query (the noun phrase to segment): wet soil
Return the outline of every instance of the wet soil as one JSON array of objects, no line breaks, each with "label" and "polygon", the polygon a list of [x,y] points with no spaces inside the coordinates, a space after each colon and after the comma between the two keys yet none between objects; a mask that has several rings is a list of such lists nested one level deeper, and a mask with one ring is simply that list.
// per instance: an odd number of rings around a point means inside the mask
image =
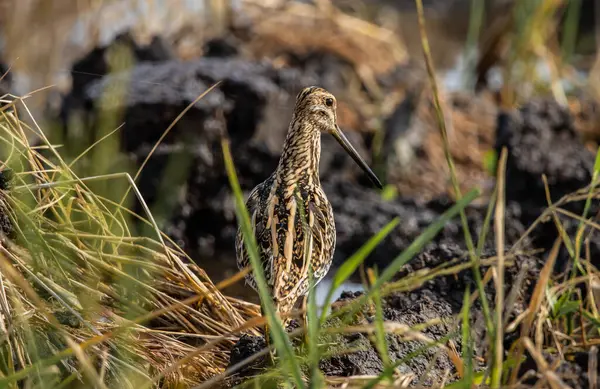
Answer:
[{"label": "wet soil", "polygon": [[[470,268],[453,274],[434,278],[416,289],[404,292],[394,292],[383,299],[384,320],[403,324],[410,327],[442,318],[441,322],[430,326],[420,333],[433,341],[445,340],[442,344],[454,344],[461,353],[461,324],[454,319],[462,310],[465,290],[473,291],[477,288]],[[375,347],[373,339],[361,333],[348,335],[328,335],[323,337],[321,344],[335,345],[326,350],[334,356],[322,360],[319,367],[326,375],[339,376],[362,375],[379,375],[384,369],[383,363]],[[456,373],[454,365],[446,354],[435,347],[428,347],[424,339],[413,340],[403,336],[387,335],[388,353],[391,362],[407,361],[399,365],[398,372],[413,377],[413,384],[422,379],[426,386],[441,381],[448,370],[452,373]],[[507,309],[506,314],[510,321],[523,312],[530,298],[543,261],[533,256],[518,255],[509,260],[506,272],[506,294],[514,287],[515,303]],[[434,245],[416,257],[399,272],[398,278],[404,280],[417,272],[442,266],[448,267],[467,262],[467,252],[456,245],[442,243]],[[486,356],[484,340],[486,333],[481,305],[478,299],[470,309],[470,326],[475,345],[474,356],[476,363]],[[234,347],[230,367],[254,352],[249,349],[263,343],[262,338],[245,336]],[[367,305],[360,314],[350,319],[350,323],[358,326],[372,324],[375,310]],[[345,292],[333,306],[338,308],[362,294]],[[237,373],[238,379],[252,375],[261,364],[252,364],[247,370],[243,369]],[[489,283],[485,288],[486,296],[492,307],[495,296],[495,287]],[[504,344],[508,348],[517,337],[516,333],[507,333]],[[340,319],[335,319],[325,327],[341,327]],[[490,257],[494,252],[487,252],[483,257]],[[423,376],[424,371],[429,371],[428,376]],[[357,351],[348,353],[349,348]],[[483,273],[488,267],[482,266]]]},{"label": "wet soil", "polygon": [[[319,84],[335,92],[340,101],[340,117],[349,138],[366,160],[373,161],[371,152],[374,141],[374,132],[355,130],[368,127],[370,118],[357,106],[370,98],[361,85],[362,101],[347,88],[342,72],[350,67],[342,59],[322,53],[295,59],[286,66],[276,66],[271,62],[244,59],[235,39],[209,41],[205,58],[183,62],[171,58],[168,48],[140,47],[125,38],[124,43],[133,48],[135,64],[131,72],[107,75],[99,80],[79,77],[71,94],[65,98],[61,116],[65,134],[83,134],[93,140],[103,133],[101,118],[110,113],[122,112],[121,151],[137,167],[173,120],[204,90],[220,79],[220,86],[194,105],[163,140],[139,179],[140,190],[167,232],[203,267],[212,268],[206,257],[219,258],[219,269],[234,269],[235,214],[221,152],[221,139],[225,134],[230,141],[240,183],[246,193],[270,174],[276,165],[296,94],[306,85]],[[534,100],[519,109],[508,112],[489,110],[483,133],[476,124],[470,139],[482,139],[498,153],[506,146],[509,155],[506,176],[507,200],[505,218],[507,247],[515,243],[548,206],[541,176],[546,175],[553,201],[590,183],[594,157],[584,144],[571,113],[552,101]],[[333,270],[391,219],[400,216],[400,224],[367,259],[366,265],[383,269],[454,202],[440,187],[422,189],[432,195],[422,199],[417,186],[409,197],[401,191],[397,198],[386,200],[376,191],[333,139],[324,136],[321,169],[322,184],[336,214],[337,244]],[[471,270],[464,270],[456,274],[435,278],[412,290],[392,293],[384,299],[385,320],[412,325],[438,318],[449,318],[460,313],[465,289],[475,289]],[[397,136],[410,127],[407,117],[425,101],[412,89],[421,84],[398,73],[410,73],[410,64],[376,80],[384,92],[407,91],[389,112],[378,118],[384,124],[384,135],[402,143],[414,156],[404,168],[421,163],[434,175],[438,169],[426,145],[435,144],[426,125],[415,124],[411,130],[421,141],[415,143]],[[467,261],[462,226],[458,218],[446,224],[440,234],[397,275],[403,280],[423,269]],[[382,371],[383,363],[367,335],[355,334],[334,338],[339,350],[360,346],[361,350],[323,360],[320,367],[328,375],[375,374]],[[518,278],[517,298],[507,314],[509,318],[521,313],[546,257],[520,254],[512,258],[506,274],[505,290],[510,291]],[[425,382],[440,381],[446,369],[454,370],[446,354],[430,349],[400,366],[400,371],[419,379],[429,366],[433,366]],[[558,235],[552,220],[545,220],[522,242],[521,251],[550,248]],[[485,358],[485,330],[479,301],[474,302],[471,315],[475,357]],[[423,341],[407,340],[395,335],[388,337],[390,360],[397,361],[424,346]],[[243,336],[231,351],[231,366],[263,347],[264,339]],[[77,71],[106,72],[106,48],[99,48],[76,64]],[[478,237],[483,227],[487,207],[486,203],[470,205],[466,210],[472,235]],[[439,340],[458,327],[449,319],[424,331],[429,338]],[[114,85],[127,85],[127,94],[124,100],[102,99],[102,95]],[[474,168],[475,182],[487,180],[481,152],[476,162],[464,162]],[[450,101],[454,110],[466,112],[480,96],[469,96],[467,104],[460,104],[460,97]],[[596,234],[590,236],[591,258],[598,258],[600,242]],[[388,161],[403,148],[384,147],[380,161]],[[494,236],[489,234],[484,245],[486,258],[494,255]],[[394,175],[387,166],[388,183],[402,188],[402,174]],[[374,314],[367,309],[354,324],[370,323]],[[568,255],[562,252],[557,262],[557,272],[566,269]],[[583,201],[567,203],[567,209],[581,214]],[[255,373],[261,362],[239,373],[238,379]],[[571,219],[560,218],[569,233],[577,226]],[[488,301],[494,302],[495,289],[489,284],[485,290]],[[433,181],[445,182],[447,173],[439,170]],[[517,334],[506,334],[505,345],[508,349]],[[72,115],[82,115],[85,119],[74,126]],[[590,215],[600,210],[598,202],[593,200]],[[452,340],[461,351],[460,336]],[[356,297],[346,293],[339,302]],[[224,274],[212,274],[217,281]]]},{"label": "wet soil", "polygon": [[[544,353],[543,357],[549,366],[557,366],[555,372],[568,387],[575,389],[579,389],[590,388],[591,379],[588,368],[589,364],[589,354],[582,352],[568,353],[563,360],[557,356],[548,353]],[[520,372],[520,376],[530,376],[522,380],[524,384],[535,385],[540,378],[535,374],[539,369],[532,357],[527,354],[526,359],[521,367]],[[596,386],[600,383],[600,379],[596,381]]]}]

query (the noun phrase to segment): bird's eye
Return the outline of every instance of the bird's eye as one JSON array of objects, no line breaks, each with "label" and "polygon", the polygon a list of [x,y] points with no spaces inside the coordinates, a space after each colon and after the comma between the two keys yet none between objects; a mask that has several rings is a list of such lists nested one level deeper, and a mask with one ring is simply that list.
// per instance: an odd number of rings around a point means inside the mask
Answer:
[{"label": "bird's eye", "polygon": [[325,103],[328,107],[332,107],[334,102],[332,98],[327,98],[325,99]]}]

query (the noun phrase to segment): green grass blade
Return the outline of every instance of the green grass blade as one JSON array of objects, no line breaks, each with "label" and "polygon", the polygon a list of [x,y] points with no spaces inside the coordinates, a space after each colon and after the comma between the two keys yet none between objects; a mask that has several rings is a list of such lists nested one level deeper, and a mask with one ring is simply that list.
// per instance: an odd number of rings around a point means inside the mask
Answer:
[{"label": "green grass blade", "polygon": [[318,309],[314,287],[314,276],[311,270],[310,272],[310,291],[308,297],[307,311],[308,329],[308,356],[310,367],[310,389],[317,389],[322,387],[321,373],[319,369],[320,354],[319,343],[318,343],[320,331]]},{"label": "green grass blade", "polygon": [[222,149],[228,177],[234,194],[236,206],[236,213],[240,223],[246,246],[252,266],[253,273],[257,284],[260,297],[271,331],[274,343],[277,350],[281,357],[283,365],[287,366],[295,384],[299,388],[305,387],[301,374],[301,370],[294,353],[290,340],[281,323],[277,318],[259,256],[258,249],[252,227],[251,226],[250,217],[246,208],[242,192],[235,170],[229,146],[229,142],[226,138],[222,138]]},{"label": "green grass blade", "polygon": [[591,206],[591,202],[597,183],[598,176],[600,173],[600,147],[597,152],[591,181],[582,216],[582,219],[580,219],[575,239],[575,254],[573,270],[571,276],[572,280],[577,274],[577,268],[580,267],[579,260],[580,259],[581,247],[583,243],[583,239],[582,238],[585,227],[585,223],[583,222],[587,217]]},{"label": "green grass blade", "polygon": [[479,258],[481,257],[483,250],[485,246],[485,243],[491,222],[491,218],[494,208],[495,210],[495,205],[497,197],[497,187],[493,192],[489,202],[488,208],[485,216],[483,225],[478,240],[478,244],[476,250],[476,257]]},{"label": "green grass blade", "polygon": [[399,218],[396,217],[381,229],[376,235],[372,237],[354,254],[341,265],[332,279],[332,284],[326,296],[325,302],[322,309],[321,320],[320,318],[321,325],[325,322],[327,311],[331,302],[334,292],[353,274],[364,261],[369,254],[377,247],[382,240],[386,238],[399,223]]},{"label": "green grass blade", "polygon": [[391,364],[390,359],[388,353],[388,347],[387,342],[385,336],[384,321],[381,297],[379,290],[375,290],[372,299],[375,306],[375,322],[374,320],[375,328],[375,344],[378,352],[383,363],[384,368],[388,368]]},{"label": "green grass blade", "polygon": [[464,362],[464,373],[463,371],[464,387],[468,389],[471,387],[473,376],[472,348],[469,317],[470,315],[470,291],[467,286],[463,301],[463,307],[461,315],[462,321],[462,357]]},{"label": "green grass blade", "polygon": [[575,50],[576,42],[577,38],[579,18],[581,9],[581,0],[571,0],[566,3],[568,3],[561,43],[562,58],[565,63],[568,63],[572,57]]},{"label": "green grass blade", "polygon": [[[461,201],[462,196],[456,170],[450,149],[444,114],[440,100],[433,61],[426,31],[425,20],[422,0],[415,0],[417,11],[417,16],[422,48],[428,77],[432,90],[435,115],[442,139],[445,158],[449,169],[451,182],[456,198]],[[493,330],[493,324],[488,302],[485,297],[482,279],[479,267],[479,261],[476,255],[474,243],[468,225],[468,220],[465,212],[461,210],[460,215],[465,242],[473,265],[472,269],[481,301],[487,329],[491,333]]]},{"label": "green grass blade", "polygon": [[[583,238],[586,226],[585,221],[587,218],[591,204],[591,202],[597,183],[598,176],[600,172],[600,148],[599,148],[596,155],[593,173],[586,200],[582,216],[579,220],[578,227],[575,236],[574,248],[568,251],[573,258],[573,266],[570,273],[570,280],[573,280],[578,274],[578,269],[580,269],[582,274],[586,274],[583,267],[580,263],[581,250],[584,240]],[[572,285],[568,291],[561,295],[556,304],[552,305],[552,314],[560,317],[559,312],[564,312],[570,310],[568,306],[574,289]],[[568,239],[565,239],[565,246],[568,242]]]},{"label": "green grass blade", "polygon": [[600,331],[600,320],[597,318],[591,313],[585,310],[581,313],[589,320],[590,320],[593,325]]}]

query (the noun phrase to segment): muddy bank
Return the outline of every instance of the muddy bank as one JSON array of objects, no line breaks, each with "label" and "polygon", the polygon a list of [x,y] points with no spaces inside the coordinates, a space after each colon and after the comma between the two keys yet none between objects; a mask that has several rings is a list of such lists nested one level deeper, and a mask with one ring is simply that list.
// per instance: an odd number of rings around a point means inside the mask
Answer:
[{"label": "muddy bank", "polygon": [[[458,351],[462,352],[460,322],[453,319],[462,309],[465,289],[477,290],[471,270],[467,269],[445,276],[438,277],[426,282],[419,288],[405,292],[394,292],[383,299],[384,320],[402,324],[410,327],[440,319],[439,323],[427,327],[422,333],[426,338],[416,340],[407,335],[387,335],[388,353],[391,363],[399,362],[398,370],[401,374],[412,377],[412,384],[422,379],[426,386],[441,382],[447,370],[455,374],[455,367],[445,352],[436,347],[427,347],[430,342],[441,341],[445,346],[455,345]],[[372,338],[364,333],[347,335],[335,334],[323,335],[320,344],[330,345],[324,353],[334,356],[321,360],[320,367],[324,374],[333,376],[378,375],[383,371],[383,363]],[[513,320],[524,311],[530,298],[543,261],[535,257],[519,255],[509,259],[506,274],[506,293],[514,289],[515,302],[506,309],[507,320]],[[440,267],[451,268],[467,262],[467,253],[456,245],[440,244],[429,248],[403,267],[398,277],[408,284],[409,277],[419,271]],[[484,342],[486,330],[480,303],[478,299],[470,309],[471,329],[475,347],[473,356],[476,366],[483,367],[480,362],[489,348]],[[230,363],[231,367],[265,346],[263,338],[244,336],[233,348]],[[344,323],[360,326],[368,326],[374,322],[374,307],[367,305],[360,313]],[[261,360],[240,371],[231,379],[237,382],[258,372],[265,362]],[[345,292],[334,305],[338,309],[362,294]],[[493,304],[496,289],[489,283],[485,289],[487,299]],[[505,339],[505,347],[509,347],[518,334],[508,332]],[[343,321],[335,318],[324,327],[341,328]],[[494,252],[487,252],[484,257],[490,257]],[[405,363],[400,363],[402,359],[410,356]],[[429,369],[428,377],[422,374]],[[482,266],[482,272],[486,271],[488,267]],[[347,353],[350,349],[358,351]]]},{"label": "muddy bank", "polygon": [[[477,289],[471,270],[467,269],[431,279],[418,288],[405,292],[394,292],[382,299],[384,320],[409,327],[436,322],[420,332],[419,339],[409,335],[386,335],[387,351],[390,361],[397,364],[397,370],[412,386],[418,382],[427,386],[438,384],[457,373],[455,365],[448,356],[449,352],[431,344],[437,341],[441,345],[457,351],[464,362],[464,347],[461,340],[462,326],[459,315],[463,306],[464,292],[468,288],[472,293]],[[321,336],[319,343],[325,347],[319,367],[324,374],[329,376],[378,375],[384,370],[384,365],[372,336],[362,333],[338,335],[335,331]],[[510,296],[510,303],[505,304],[505,321],[510,323],[526,310],[544,262],[542,258],[524,255],[507,257],[505,280],[505,295]],[[432,246],[416,257],[400,271],[398,277],[408,285],[411,275],[427,269],[438,268],[450,269],[466,262],[467,253],[456,245],[441,244]],[[543,353],[547,363],[556,366],[554,371],[570,388],[587,388],[589,384],[589,354],[585,352],[569,352],[562,359],[558,354]],[[486,340],[486,328],[480,300],[476,300],[469,309],[469,323],[473,346],[473,361],[476,372],[486,367],[483,361],[490,360],[490,347]],[[229,364],[230,368],[263,349],[265,345],[263,337],[243,335],[233,347]],[[225,387],[232,387],[268,369],[268,361],[264,358],[258,358],[236,370],[225,382]],[[330,320],[323,328],[326,333],[328,328],[340,328],[345,325],[354,325],[364,327],[372,325],[375,319],[374,307],[368,304],[356,316]],[[525,352],[525,358],[518,375],[524,384],[535,385],[541,377],[536,375],[539,367],[531,355]],[[333,305],[335,310],[362,296],[361,292],[345,292]],[[504,349],[507,353],[519,336],[519,327],[504,333]],[[486,297],[493,310],[496,290],[492,283],[488,283],[485,288]],[[489,250],[483,256],[483,263],[495,253]],[[481,267],[483,275],[489,268],[485,265]]]},{"label": "muddy bank", "polygon": [[[538,100],[512,112],[503,112],[499,115],[496,145],[498,152],[504,147],[508,149],[506,230],[508,245],[515,243],[548,206],[541,176],[545,174],[553,203],[590,183],[594,157],[581,141],[569,113],[553,101]],[[370,236],[358,236],[364,229],[373,234],[393,216],[399,216],[403,222],[375,252],[371,260],[383,267],[404,248],[451,203],[448,199],[439,199],[422,205],[406,199],[386,203],[359,187],[338,183],[329,190],[333,193],[347,193],[349,197],[342,200],[333,195],[334,208],[341,216],[339,236],[343,242],[357,242]],[[468,287],[472,292],[477,288],[471,270],[463,270],[452,275],[437,277],[408,292],[395,292],[384,299],[384,320],[412,326],[440,318],[450,318],[459,314],[463,304],[464,292]],[[515,296],[504,313],[509,323],[525,310],[549,249],[557,237],[557,229],[549,219],[534,229],[520,247],[524,250],[545,249],[539,256],[518,255],[510,257],[505,277],[505,294]],[[359,349],[323,360],[320,366],[325,374],[334,376],[377,375],[383,371],[383,363],[371,339],[362,333],[322,340],[324,344],[334,343],[340,346],[337,350]],[[427,249],[402,268],[396,278],[409,285],[411,275],[423,270],[463,263],[467,260],[460,222],[456,220],[447,224],[443,231]],[[445,353],[430,349],[398,367],[401,373],[413,378],[413,384],[422,379],[431,384],[442,380],[447,369],[454,374],[456,369]],[[587,353],[577,353],[569,356],[557,370],[570,386],[576,388],[587,388]],[[470,325],[474,342],[474,362],[488,361],[485,325],[481,305],[478,299],[470,309]],[[394,335],[388,335],[388,353],[392,361],[397,361],[425,346],[424,342],[406,340]],[[423,334],[437,341],[454,332],[452,340],[461,353],[460,324],[449,320],[426,329]],[[481,228],[486,207],[470,206],[467,212],[472,233],[477,234]],[[528,376],[527,382],[532,385],[538,379],[530,374],[537,366],[526,352],[527,359],[520,371],[520,376]],[[564,249],[558,257],[555,272],[564,272],[569,260],[568,253]],[[365,309],[360,319],[351,324],[367,325],[373,321],[374,311]],[[231,363],[239,362],[236,355],[246,355],[241,351],[250,339],[246,338],[234,347]],[[508,351],[519,335],[517,330],[505,334],[504,347]],[[571,218],[561,217],[561,221],[572,237],[577,225]],[[566,203],[565,208],[577,213],[583,211],[583,200]],[[494,308],[495,287],[488,283],[485,296]],[[590,236],[591,253],[597,253],[599,241],[594,231]],[[337,304],[348,303],[361,293],[344,293]],[[484,258],[494,256],[493,237],[489,237]],[[590,215],[598,211],[598,201],[593,199]],[[549,363],[558,359],[557,355],[546,354]],[[248,374],[243,369],[235,379],[241,380]],[[590,258],[597,267],[596,254]],[[423,377],[424,371],[429,371],[429,376]]]}]

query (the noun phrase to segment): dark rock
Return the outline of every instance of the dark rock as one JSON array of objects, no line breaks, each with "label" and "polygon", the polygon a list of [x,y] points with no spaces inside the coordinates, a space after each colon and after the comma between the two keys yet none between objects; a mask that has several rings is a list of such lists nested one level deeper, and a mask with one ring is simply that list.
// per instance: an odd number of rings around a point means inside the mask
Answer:
[{"label": "dark rock", "polygon": [[340,302],[349,301],[359,297],[365,293],[361,291],[352,292],[350,291],[343,291],[337,301],[338,302]]},{"label": "dark rock", "polygon": [[[326,375],[335,376],[369,375],[379,375],[383,370],[383,364],[376,350],[371,343],[367,336],[363,334],[354,334],[347,336],[336,336],[334,342],[335,346],[327,351],[333,354],[331,358],[322,359],[319,365],[320,370]],[[358,351],[348,353],[348,349],[358,349]]]},{"label": "dark rock", "polygon": [[584,146],[575,130],[569,111],[552,100],[533,100],[517,111],[501,113],[498,118],[496,150],[499,154],[504,146],[508,151],[506,196],[508,200],[517,201],[522,204],[529,204],[544,208],[547,204],[542,175],[547,177],[551,195],[554,200],[584,187],[590,183],[595,156]]},{"label": "dark rock", "polygon": [[[269,118],[263,116],[269,105],[293,102],[295,94],[312,79],[303,78],[297,71],[277,70],[266,63],[249,62],[245,60],[224,58],[204,58],[199,60],[186,62],[169,61],[158,64],[145,63],[136,66],[129,72],[112,75],[90,85],[86,90],[86,101],[103,110],[121,108],[126,108],[126,126],[122,133],[129,134],[133,141],[126,143],[126,150],[149,144],[153,144],[180,112],[184,108],[217,81],[222,82],[218,89],[204,96],[182,119],[178,127],[185,128],[185,132],[193,135],[194,141],[219,137],[221,133],[207,132],[211,127],[202,126],[206,120],[217,118],[219,111],[223,113],[229,136],[234,144],[246,142],[256,135],[260,122]],[[125,101],[111,101],[107,104],[100,105],[100,98],[111,85],[120,85],[127,82],[127,92]],[[276,127],[270,129],[274,135],[283,138],[288,125],[287,121],[278,121]],[[171,144],[178,138],[172,134],[164,141]]]},{"label": "dark rock", "polygon": [[[426,204],[413,200],[401,198],[393,201],[384,201],[377,192],[350,183],[336,182],[323,182],[325,192],[332,205],[335,216],[337,235],[336,250],[334,263],[339,264],[358,249],[370,238],[395,217],[400,217],[399,225],[377,247],[367,260],[366,265],[370,266],[376,264],[381,269],[385,268],[391,261],[411,244],[424,230],[438,219],[442,213],[452,206],[453,202],[447,198],[439,198]],[[511,204],[507,207],[505,216],[507,245],[515,243],[523,234],[527,227],[521,222],[520,208]],[[444,225],[442,230],[432,243],[441,242],[451,243],[466,247],[462,225],[459,216]],[[471,235],[476,240],[480,234],[484,223],[487,207],[473,205],[466,209]],[[494,234],[488,233],[486,246],[494,247]]]},{"label": "dark rock", "polygon": [[[445,317],[459,314],[463,306],[464,293],[468,289],[473,293],[477,287],[472,269],[469,267],[454,274],[439,276],[427,281],[418,289],[407,293],[395,295],[395,306],[411,307],[433,299],[447,304],[447,308],[439,309],[438,317]],[[516,255],[518,256],[505,258],[510,265],[505,268],[505,294],[508,295],[513,286],[518,288],[516,292],[517,299],[505,314],[509,317],[514,318],[525,310],[543,264],[543,260],[532,256]],[[451,267],[467,263],[469,259],[466,251],[455,244],[442,243],[431,246],[404,266],[398,274],[399,278],[404,280],[413,273],[426,269],[438,269]],[[485,338],[485,330],[480,300],[476,300],[471,309],[470,316],[473,320],[471,326],[476,344],[476,352],[481,356],[485,348],[482,342]],[[495,285],[490,282],[485,287],[486,298],[491,308],[494,307],[496,291]],[[483,254],[483,258],[488,258],[495,255],[495,250],[487,250]],[[481,266],[481,275],[485,274],[489,266]],[[517,279],[522,279],[520,285],[516,284]],[[513,338],[507,338],[507,343],[511,342]]]},{"label": "dark rock", "polygon": [[[586,148],[575,130],[572,118],[567,109],[553,101],[545,100],[533,100],[517,111],[499,114],[496,147],[497,153],[505,146],[508,152],[506,176],[506,196],[512,209],[518,209],[520,222],[526,226],[532,224],[548,206],[542,175],[546,176],[551,197],[554,202],[567,195],[584,188],[591,182],[594,160],[594,155]],[[557,236],[556,227],[550,219],[536,227],[531,236],[534,246],[546,249],[552,247]],[[600,263],[597,259],[600,252],[600,237],[595,229],[590,235],[591,258],[596,267]],[[579,222],[561,215],[559,218],[567,233],[574,239]],[[585,201],[573,201],[562,205],[567,210],[581,216]],[[557,261],[557,271],[565,270],[568,266],[569,256],[564,248]],[[588,217],[597,215],[600,210],[600,202],[594,198],[591,203],[590,211]]]},{"label": "dark rock", "polygon": [[[395,293],[384,300],[384,319],[397,322],[411,327],[420,324],[439,318],[446,319],[452,315],[452,308],[449,303],[429,291],[425,290],[421,293],[417,291],[416,294]],[[438,349],[434,347],[426,348],[428,343],[418,340],[407,340],[388,335],[389,353],[391,360],[396,361],[405,358],[409,361],[399,366],[399,372],[406,374],[412,374],[419,380],[432,362],[435,367],[425,381],[431,385],[431,379],[438,382],[446,369],[453,371],[453,365],[447,355],[439,355],[434,362]],[[451,321],[447,320],[441,324],[432,325],[422,332],[425,336],[434,341],[440,340],[452,331]],[[425,349],[420,355],[412,356],[410,355]]]},{"label": "dark rock", "polygon": [[13,170],[9,168],[5,168],[4,170],[0,171],[0,190],[8,190],[11,188],[13,177],[14,179],[14,172]]},{"label": "dark rock", "polygon": [[[233,366],[243,361],[262,350],[266,347],[266,343],[264,337],[260,336],[243,335],[241,337],[231,350],[229,367]],[[259,358],[256,365],[264,366],[266,359],[262,358]],[[251,373],[249,370],[257,368],[256,366],[252,367],[248,366],[248,370],[243,370],[247,373]],[[237,374],[242,375],[242,372]]]},{"label": "dark rock", "polygon": [[[96,81],[101,77],[106,75],[110,71],[108,62],[107,53],[117,47],[121,47],[129,49],[134,61],[133,65],[140,62],[161,62],[173,58],[170,48],[166,46],[165,42],[159,37],[154,37],[148,46],[139,46],[128,32],[119,35],[108,45],[104,47],[98,47],[94,49],[88,54],[73,65],[72,72],[72,93],[73,97],[82,97],[87,86],[91,83]],[[69,104],[64,104],[69,108]]]},{"label": "dark rock", "polygon": [[[102,122],[101,118],[88,115],[89,111],[93,109],[94,102],[89,99],[87,90],[90,85],[104,79],[105,76],[111,72],[118,71],[120,67],[131,66],[135,68],[137,64],[149,62],[154,63],[174,58],[170,48],[161,37],[154,37],[148,45],[138,45],[130,33],[126,32],[119,35],[107,46],[95,48],[84,57],[74,63],[71,69],[72,88],[70,92],[63,97],[61,106],[55,115],[51,109],[47,114],[57,116],[58,121],[62,126],[62,136],[61,144],[64,140],[65,149],[76,155],[84,150],[86,146],[94,142],[96,133],[101,132],[99,138],[115,128],[103,129],[97,129]],[[84,117],[82,125],[86,128],[80,128],[78,122]],[[116,97],[111,98],[107,100],[115,101]],[[128,118],[136,120],[136,116]],[[113,68],[111,64],[116,64]]]},{"label": "dark rock", "polygon": [[331,53],[314,52],[304,55],[291,55],[290,61],[290,65],[295,68],[302,69],[305,73],[315,76],[319,81],[319,85],[335,94],[345,89],[346,81],[344,76],[348,71],[352,71],[352,64],[338,57]]},{"label": "dark rock", "polygon": [[[383,364],[377,350],[365,334],[336,335],[325,343],[335,345],[327,350],[334,356],[321,360],[320,367],[324,374],[336,376],[367,375],[379,375],[383,370]],[[453,371],[453,366],[447,355],[443,353],[438,356],[436,347],[427,348],[427,343],[422,340],[409,340],[397,335],[386,335],[389,359],[393,362],[398,361],[416,352],[420,355],[408,357],[406,362],[399,365],[397,370],[403,374],[412,377],[415,381],[419,379],[430,364],[434,362],[429,376],[424,382],[431,383],[432,380],[440,380],[446,369]],[[384,309],[384,319],[410,326],[424,323],[433,319],[448,317],[452,314],[452,307],[445,301],[434,294],[427,291],[421,292],[416,291],[414,295],[410,293],[395,293],[383,299]],[[450,322],[430,326],[422,333],[433,341],[438,340],[448,335],[451,330]],[[370,323],[373,319],[372,314],[365,311],[366,323],[358,322],[357,325]],[[359,351],[348,352],[352,349]],[[437,360],[433,361],[436,356]]]}]

